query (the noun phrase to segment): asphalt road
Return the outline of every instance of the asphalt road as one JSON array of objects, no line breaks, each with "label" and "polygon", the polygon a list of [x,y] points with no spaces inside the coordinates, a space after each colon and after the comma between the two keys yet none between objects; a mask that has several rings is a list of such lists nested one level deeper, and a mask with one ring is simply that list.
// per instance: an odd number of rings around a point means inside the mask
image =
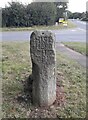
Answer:
[{"label": "asphalt road", "polygon": [[85,22],[84,22],[77,20],[71,20],[73,23],[77,25],[77,28],[65,30],[55,31],[56,36],[56,40],[61,42],[64,41],[72,41],[75,42],[73,41],[78,42],[86,42],[86,37],[87,39],[86,34],[86,30],[88,27],[87,28],[88,24]]},{"label": "asphalt road", "polygon": [[[71,29],[58,30],[54,30],[51,32],[55,33],[57,43],[58,42],[69,41],[73,41],[78,42],[78,41],[82,42],[86,42],[86,26],[87,26],[85,22],[82,22],[78,20],[70,20],[77,25],[77,28]],[[17,32],[14,31],[12,32],[3,32],[1,33],[0,31],[0,42],[1,40],[6,41],[26,41],[30,40],[30,36],[31,32],[27,31],[15,31]]]}]

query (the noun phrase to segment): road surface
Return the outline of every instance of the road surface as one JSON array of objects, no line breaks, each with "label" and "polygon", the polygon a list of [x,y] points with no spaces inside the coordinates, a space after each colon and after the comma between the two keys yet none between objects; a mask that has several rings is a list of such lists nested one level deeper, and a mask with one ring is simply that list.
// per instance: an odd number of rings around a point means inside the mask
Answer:
[{"label": "road surface", "polygon": [[[86,24],[87,23],[76,20],[70,20],[77,25],[77,28],[70,29],[58,30],[54,30],[51,32],[55,33],[57,43],[58,42],[73,41],[78,42],[78,41],[82,42],[86,42]],[[16,31],[18,32],[14,31],[12,32],[3,32],[1,33],[0,31],[0,42],[2,38],[3,41],[16,41],[14,40],[19,41],[27,41],[31,38],[30,37],[31,32],[27,31]]]},{"label": "road surface", "polygon": [[77,28],[70,29],[66,30],[55,31],[56,36],[56,40],[61,42],[65,41],[64,42],[68,41],[75,42],[86,42],[86,37],[87,39],[86,34],[86,29],[87,27],[88,29],[87,25],[88,26],[88,24],[85,23],[87,22],[83,22],[78,20],[71,20],[73,23],[77,25]]}]

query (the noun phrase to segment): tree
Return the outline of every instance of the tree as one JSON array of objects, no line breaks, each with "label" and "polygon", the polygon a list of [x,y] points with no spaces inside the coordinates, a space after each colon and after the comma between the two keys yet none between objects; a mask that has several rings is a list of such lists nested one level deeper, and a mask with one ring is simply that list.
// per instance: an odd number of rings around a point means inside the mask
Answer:
[{"label": "tree", "polygon": [[[64,17],[63,14],[65,11],[67,7],[67,4],[62,2],[63,3],[43,2],[34,2],[28,5],[26,5],[26,6],[21,3],[17,2],[11,2],[10,4],[9,2],[9,7],[6,7],[2,9],[2,26],[5,27],[25,27],[25,26],[27,27],[35,25],[51,25],[55,24],[56,20],[59,20],[60,17]],[[62,5],[62,8],[57,7],[59,6]]]},{"label": "tree", "polygon": [[81,19],[83,15],[84,14],[79,12],[75,12],[73,13],[68,17],[71,19],[77,19],[77,18]]},{"label": "tree", "polygon": [[88,11],[86,11],[86,19],[88,22]]},{"label": "tree", "polygon": [[67,15],[69,19],[73,16],[73,13],[71,11],[67,10]]},{"label": "tree", "polygon": [[64,18],[65,19],[64,13],[66,13],[67,6],[67,2],[55,2],[56,7],[57,9],[56,20],[58,23],[59,19],[60,18]]},{"label": "tree", "polygon": [[47,3],[43,2],[45,3],[39,2],[33,2],[35,3],[31,3],[31,4],[27,6],[27,14],[29,17],[29,21],[32,21],[32,24],[35,25],[50,25],[54,24],[55,20],[56,12],[56,8],[54,4],[49,2],[50,3]]},{"label": "tree", "polygon": [[16,26],[16,27],[20,26],[24,26],[25,22],[25,18],[24,20],[25,14],[25,8],[21,3],[17,2],[11,2],[10,4],[9,2],[9,7],[7,7],[3,9],[2,10],[2,19],[3,17],[2,22],[4,27],[5,26],[9,27],[10,26],[11,27]]}]

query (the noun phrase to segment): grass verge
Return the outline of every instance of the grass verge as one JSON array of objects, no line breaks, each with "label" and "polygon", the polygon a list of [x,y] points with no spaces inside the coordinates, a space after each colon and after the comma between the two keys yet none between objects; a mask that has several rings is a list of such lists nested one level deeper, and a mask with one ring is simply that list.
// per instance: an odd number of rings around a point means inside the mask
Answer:
[{"label": "grass verge", "polygon": [[[23,91],[23,88],[22,81],[26,81],[25,80],[31,73],[31,63],[29,55],[29,43],[27,42],[3,42],[2,45],[3,51],[3,55],[2,62],[3,62],[2,66],[3,78],[2,82],[3,84],[2,89],[3,87],[3,104],[2,106],[3,118],[27,118],[33,117],[34,118],[42,118],[46,117],[51,118],[51,117],[64,118],[85,118],[86,114],[86,69],[80,66],[79,64],[68,58],[61,53],[57,51],[57,58],[56,56],[57,62],[57,69],[58,79],[60,79],[60,86],[63,87],[65,97],[61,96],[64,102],[64,104],[62,105],[60,104],[55,107],[51,107],[47,109],[42,109],[35,107],[34,108],[32,104],[24,103],[25,102],[19,103],[19,102],[15,100],[15,97]],[[35,110],[35,114],[34,112]]]},{"label": "grass verge", "polygon": [[83,42],[63,42],[63,44],[71,49],[76,51],[77,52],[82,53],[80,54],[87,55],[88,57],[88,49],[87,51],[88,47],[88,44]]},{"label": "grass verge", "polygon": [[75,25],[70,21],[68,21],[68,26],[66,27],[63,26],[63,24],[59,24],[58,26],[52,25],[54,26],[36,26],[30,27],[26,27],[12,28],[0,28],[0,31],[27,31],[40,30],[55,30],[64,29],[73,28],[77,26]]}]

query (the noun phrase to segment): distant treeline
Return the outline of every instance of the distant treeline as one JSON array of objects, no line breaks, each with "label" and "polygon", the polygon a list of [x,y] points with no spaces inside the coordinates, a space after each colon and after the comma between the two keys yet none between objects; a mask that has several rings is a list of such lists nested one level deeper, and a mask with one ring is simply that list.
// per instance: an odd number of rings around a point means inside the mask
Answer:
[{"label": "distant treeline", "polygon": [[68,15],[69,19],[79,19],[84,21],[88,21],[88,11],[80,13],[81,12],[77,12],[71,13],[73,12],[68,11]]},{"label": "distant treeline", "polygon": [[[10,4],[9,2],[9,7],[2,8],[2,27],[28,27],[36,25],[51,25],[55,24],[55,22],[59,20],[60,17],[64,17],[63,14],[64,13],[66,8],[67,8],[67,4],[65,3],[55,3],[45,2],[47,3],[43,2],[44,3],[40,2],[39,3],[37,2],[35,3],[34,1],[33,3],[26,5],[21,4],[23,3],[15,2],[11,2]],[[62,5],[62,6],[64,7],[60,8],[58,7]]]}]

